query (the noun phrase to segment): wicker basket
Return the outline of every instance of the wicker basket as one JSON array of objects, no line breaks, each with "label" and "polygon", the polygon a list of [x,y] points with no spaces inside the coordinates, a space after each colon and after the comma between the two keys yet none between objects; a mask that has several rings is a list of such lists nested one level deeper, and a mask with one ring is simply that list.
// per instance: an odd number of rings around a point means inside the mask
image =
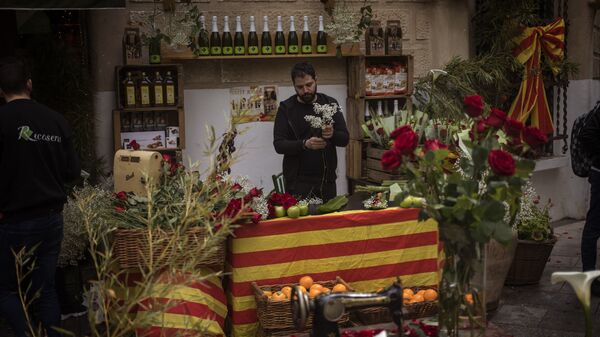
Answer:
[{"label": "wicker basket", "polygon": [[[113,238],[113,251],[118,261],[119,265],[122,269],[137,269],[144,265],[144,260],[149,251],[148,242],[148,231],[140,229],[119,229],[115,231]],[[206,256],[203,260],[199,262],[198,267],[209,267],[218,270],[223,270],[226,252],[226,242],[224,239],[214,251]],[[187,244],[189,250],[200,250],[203,245],[206,237],[206,230],[203,228],[195,227],[188,230],[186,233],[188,239]],[[152,251],[153,258],[156,262],[161,256],[169,256],[169,252],[163,254],[166,249],[172,250],[166,247],[166,240],[159,240],[168,237],[169,233],[164,231],[153,233],[158,236]]]},{"label": "wicker basket", "polygon": [[[254,290],[257,307],[257,313],[261,328],[265,331],[261,333],[282,333],[287,332],[288,336],[292,332],[298,332],[294,327],[290,299],[279,301],[271,301],[264,293],[264,291],[270,291],[275,292],[280,291],[283,287],[288,286],[293,287],[299,284],[288,284],[259,286],[253,281],[252,286]],[[351,287],[338,276],[336,280],[330,281],[314,282],[331,289],[335,284],[339,283],[344,284],[349,291],[354,291]],[[349,322],[349,316],[346,312],[338,322],[338,324],[343,324]],[[312,327],[312,315],[310,315],[306,324],[307,329]]]},{"label": "wicker basket", "polygon": [[516,253],[505,281],[505,285],[529,285],[539,283],[547,261],[558,238],[554,237],[552,239],[544,242],[539,242],[523,240],[518,240],[517,243]]},{"label": "wicker basket", "polygon": [[[388,308],[383,306],[381,307],[372,307],[358,310],[357,313],[358,319],[362,325],[370,325],[382,323],[392,322],[392,317]],[[414,319],[436,315],[438,307],[436,301],[425,301],[423,302],[413,303],[404,305],[405,310],[403,319]],[[434,289],[437,291],[437,287],[410,287],[416,294],[419,290]]]}]

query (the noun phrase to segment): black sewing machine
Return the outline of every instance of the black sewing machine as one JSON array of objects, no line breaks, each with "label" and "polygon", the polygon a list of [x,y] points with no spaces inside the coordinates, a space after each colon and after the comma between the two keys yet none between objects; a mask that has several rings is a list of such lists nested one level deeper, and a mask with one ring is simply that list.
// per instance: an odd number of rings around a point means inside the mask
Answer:
[{"label": "black sewing machine", "polygon": [[385,290],[377,293],[333,293],[324,295],[320,295],[311,300],[306,292],[301,291],[299,287],[292,288],[291,298],[291,302],[293,318],[296,329],[301,330],[305,327],[307,321],[310,314],[313,313],[313,325],[311,337],[339,337],[340,335],[337,322],[347,310],[351,310],[371,307],[376,306],[384,306],[389,309],[394,322],[401,331],[402,327],[402,314],[403,296],[402,287],[399,280]]}]

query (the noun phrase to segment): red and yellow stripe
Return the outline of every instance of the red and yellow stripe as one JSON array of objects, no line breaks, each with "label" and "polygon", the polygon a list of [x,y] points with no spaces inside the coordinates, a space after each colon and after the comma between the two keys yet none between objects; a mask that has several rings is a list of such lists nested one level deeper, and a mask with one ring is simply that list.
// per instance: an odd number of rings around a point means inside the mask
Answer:
[{"label": "red and yellow stripe", "polygon": [[295,283],[302,275],[310,275],[316,280],[331,280],[339,276],[359,291],[374,291],[393,282],[399,276],[405,286],[434,285],[438,283],[438,237],[437,224],[432,220],[418,222],[419,209],[389,209],[379,211],[352,211],[293,219],[276,219],[253,225],[246,225],[236,230],[229,249],[228,268],[231,273],[229,288],[229,301],[234,336],[254,336],[257,326],[256,305],[251,285],[253,281],[260,285]]}]

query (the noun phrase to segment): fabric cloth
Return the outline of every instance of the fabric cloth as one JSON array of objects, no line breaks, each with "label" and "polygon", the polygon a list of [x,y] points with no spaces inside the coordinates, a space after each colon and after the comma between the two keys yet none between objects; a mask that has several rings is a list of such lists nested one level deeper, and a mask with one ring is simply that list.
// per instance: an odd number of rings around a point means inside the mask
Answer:
[{"label": "fabric cloth", "polygon": [[522,34],[515,39],[517,46],[514,53],[518,62],[524,65],[524,74],[518,94],[509,111],[510,117],[525,123],[530,117],[530,124],[546,134],[553,133],[554,129],[552,118],[548,104],[541,69],[541,57],[543,51],[555,76],[560,72],[560,64],[564,55],[564,41],[565,21],[560,17],[553,22],[545,26],[533,27],[528,27],[523,30]]},{"label": "fabric cloth", "polygon": [[[334,115],[334,133],[324,150],[312,150],[304,148],[304,141],[314,136],[318,136],[304,117],[308,115],[315,115],[312,104],[303,103],[298,101],[296,94],[281,103],[274,122],[274,146],[277,153],[284,155],[283,162],[283,173],[286,184],[286,190],[293,194],[299,191],[295,186],[298,181],[311,184],[315,191],[322,191],[322,184],[336,182],[337,156],[336,147],[345,147],[349,141],[349,135],[341,109]],[[316,103],[325,104],[338,103],[334,98],[318,92]],[[308,195],[298,195],[303,198]]]},{"label": "fabric cloth", "polygon": [[582,234],[581,244],[582,266],[583,271],[593,270],[597,269],[597,243],[600,236],[600,172],[591,168],[588,180],[591,185],[591,191],[590,204]]},{"label": "fabric cloth", "polygon": [[432,220],[418,222],[419,210],[394,208],[378,211],[350,211],[318,216],[311,216],[294,219],[283,218],[265,221],[255,224],[247,224],[235,230],[229,246],[228,259],[230,278],[228,285],[228,292],[232,326],[232,335],[236,337],[254,336],[258,326],[256,304],[251,283],[256,282],[259,286],[295,283],[304,275],[309,275],[316,281],[334,280],[338,275],[358,291],[373,291],[389,285],[399,276],[404,286],[432,286],[438,284],[438,224]]},{"label": "fabric cloth", "polygon": [[20,220],[25,220],[58,212],[62,210],[62,206],[66,201],[64,183],[78,178],[80,169],[78,157],[73,147],[71,130],[63,116],[48,108],[29,99],[18,99],[10,102],[0,108],[0,192],[0,212],[5,220],[12,218]]},{"label": "fabric cloth", "polygon": [[[34,315],[34,319],[30,322],[37,332],[38,321],[45,329],[49,337],[57,337],[61,335],[50,327],[60,327],[60,310],[58,298],[54,285],[55,279],[55,272],[63,236],[63,218],[61,213],[18,222],[11,222],[0,225],[0,287],[0,312],[11,325],[17,337],[26,337],[27,325],[21,302],[17,294],[18,285],[16,274],[15,258],[13,251],[17,252],[23,248],[28,252],[32,252],[34,267],[31,277],[21,281],[21,288],[23,292],[31,284],[31,289],[26,294],[28,301],[32,300],[35,294],[39,291],[40,298],[33,301],[30,310]],[[21,266],[22,273],[27,272],[32,263]]]}]

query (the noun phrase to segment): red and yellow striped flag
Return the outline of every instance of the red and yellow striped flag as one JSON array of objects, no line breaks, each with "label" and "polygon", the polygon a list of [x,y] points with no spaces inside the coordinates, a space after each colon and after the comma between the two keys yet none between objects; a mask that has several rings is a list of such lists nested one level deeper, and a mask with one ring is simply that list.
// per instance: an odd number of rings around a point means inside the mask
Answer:
[{"label": "red and yellow striped flag", "polygon": [[292,283],[297,283],[301,276],[309,275],[317,281],[334,280],[338,275],[358,291],[375,291],[379,288],[388,286],[399,276],[405,286],[438,285],[438,224],[432,220],[418,222],[419,210],[395,208],[377,211],[353,211],[292,219],[284,218],[261,222],[255,225],[247,224],[236,230],[230,244],[228,261],[230,270],[229,301],[234,337],[254,336],[258,326],[256,305],[251,284],[255,281],[259,286]]},{"label": "red and yellow striped flag", "polygon": [[550,111],[547,100],[540,66],[542,49],[550,64],[554,75],[558,74],[560,70],[559,66],[564,56],[564,38],[565,24],[563,18],[559,18],[553,22],[545,26],[525,28],[520,36],[515,39],[518,45],[514,52],[517,61],[525,66],[524,74],[518,94],[509,111],[510,117],[524,123],[531,117],[531,125],[538,128],[546,134],[553,133],[554,128]]}]

